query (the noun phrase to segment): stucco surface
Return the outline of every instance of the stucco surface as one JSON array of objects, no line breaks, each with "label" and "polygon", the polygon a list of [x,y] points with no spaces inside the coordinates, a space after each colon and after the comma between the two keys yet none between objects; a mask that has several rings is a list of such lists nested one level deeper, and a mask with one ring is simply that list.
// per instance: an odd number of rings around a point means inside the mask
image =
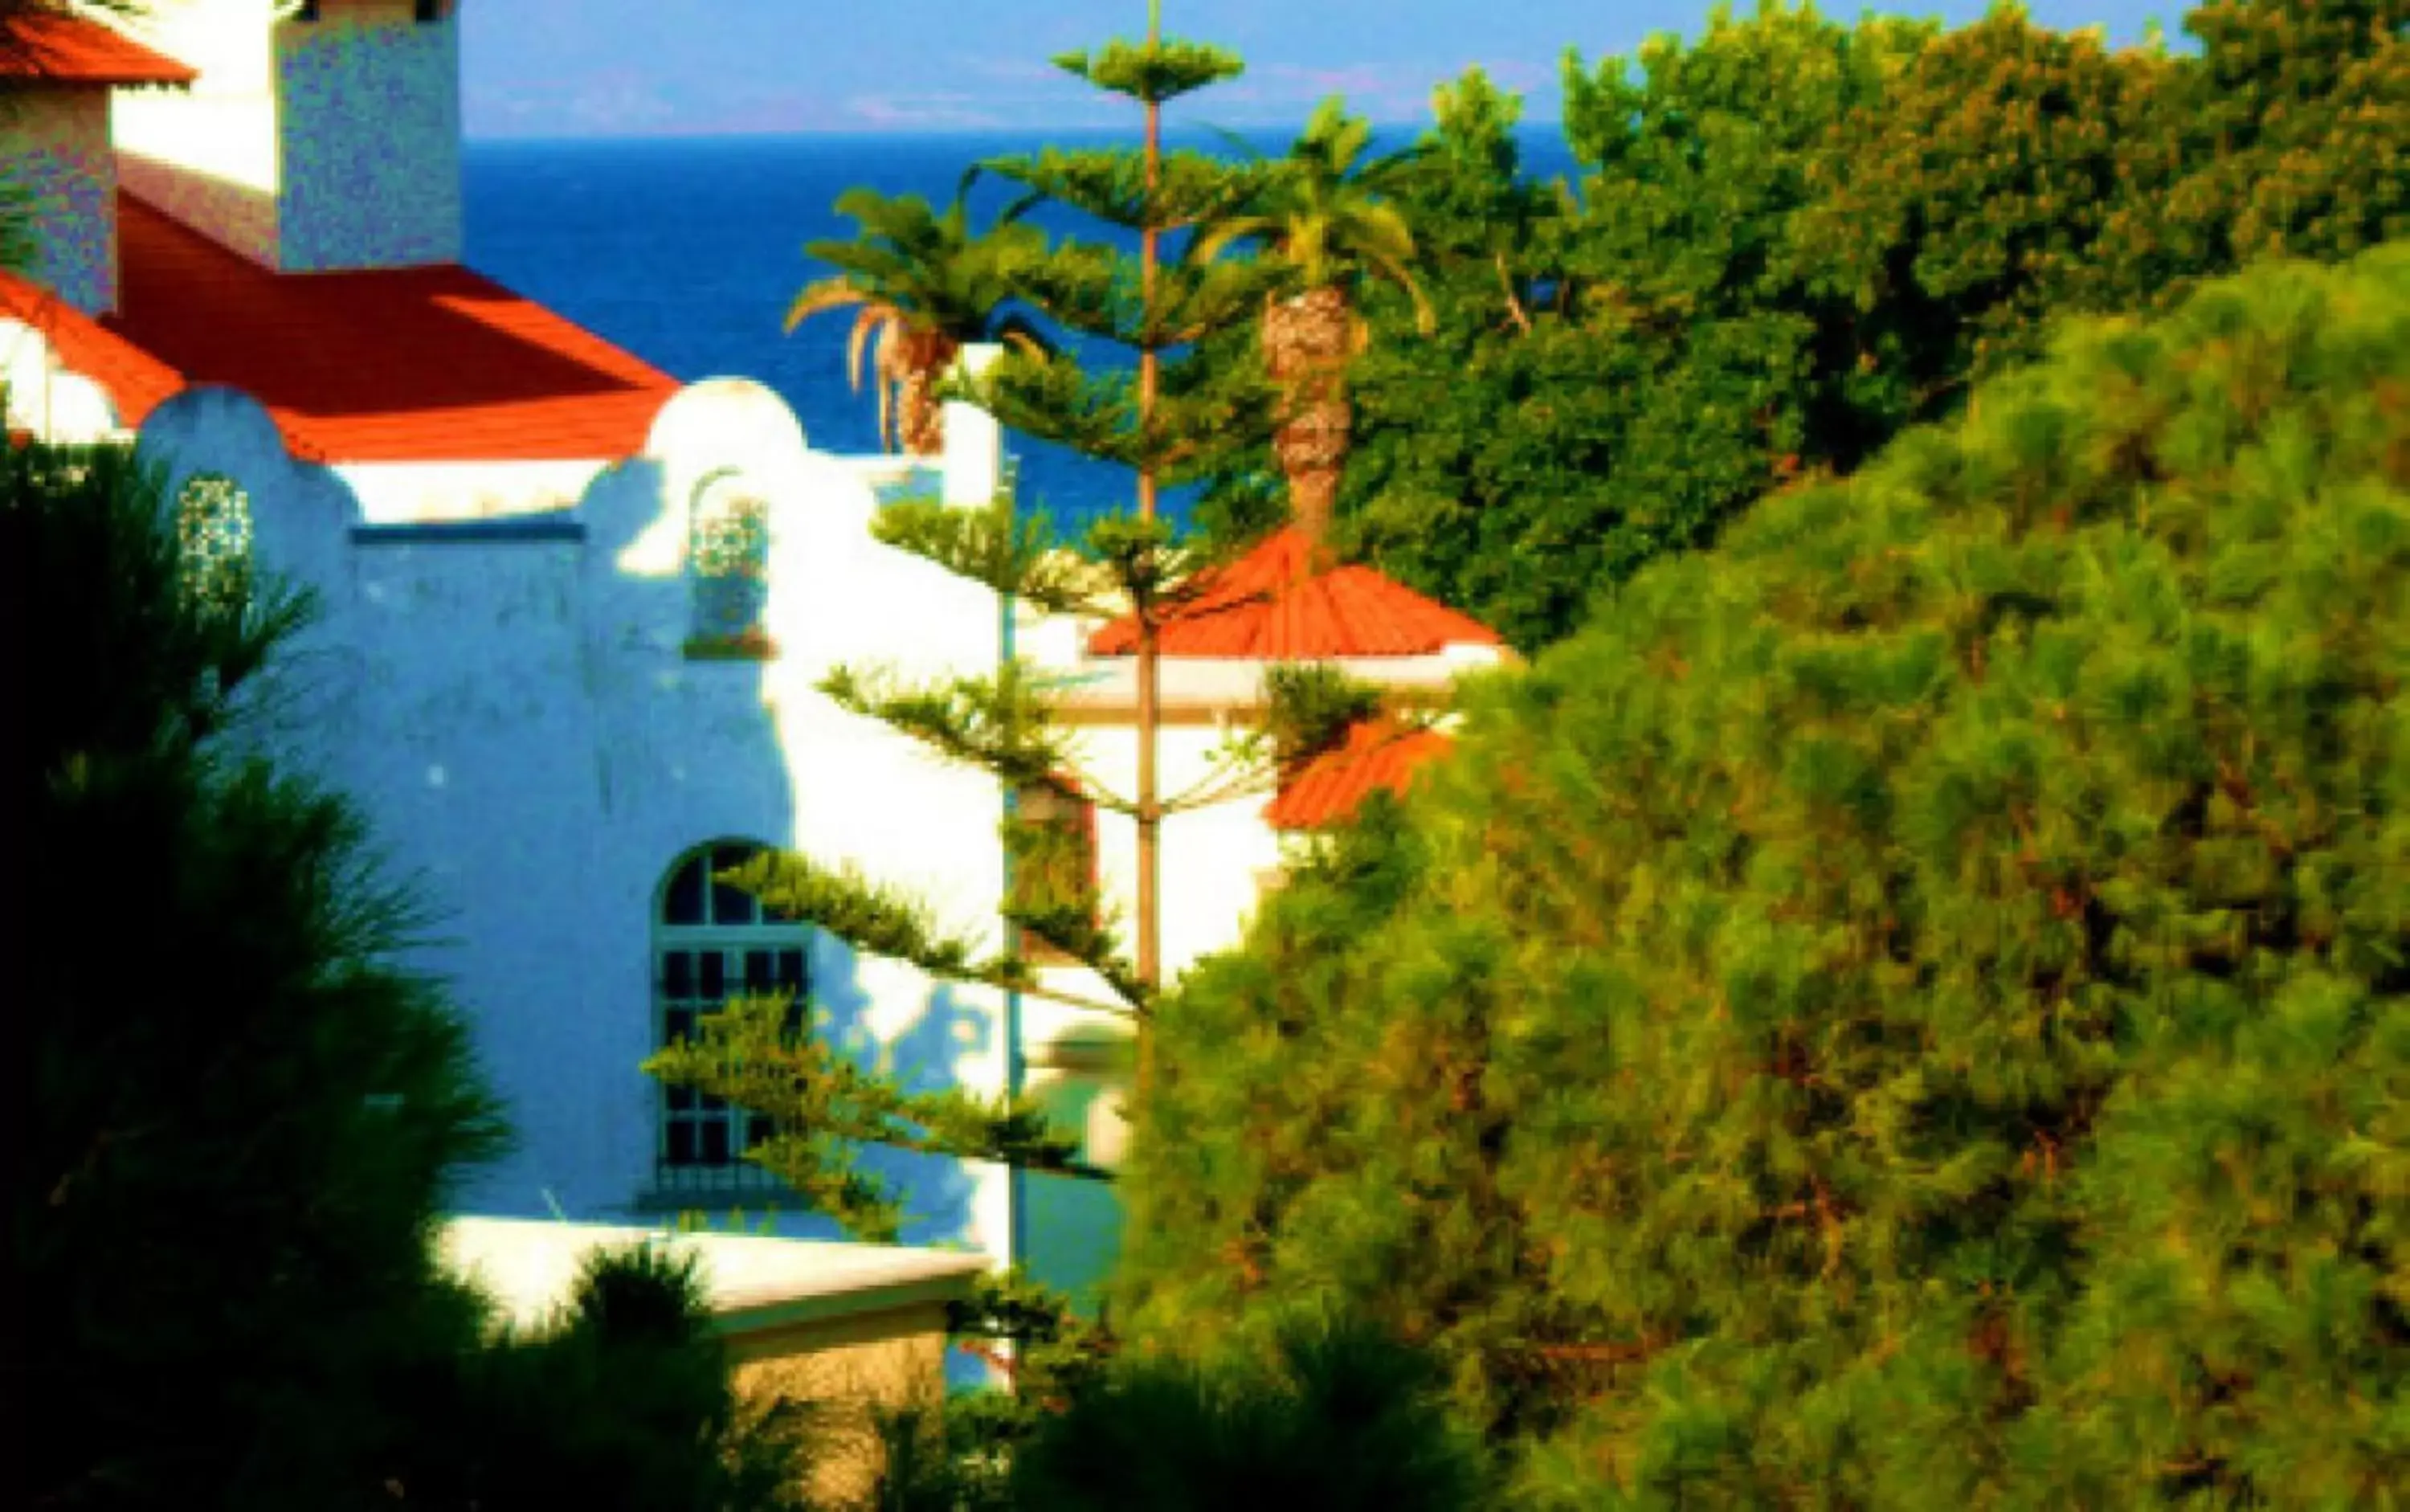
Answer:
[{"label": "stucco surface", "polygon": [[428,23],[414,21],[412,0],[353,0],[325,7],[325,19],[312,25],[288,22],[275,29],[275,49],[280,104],[280,267],[288,271],[398,268],[459,261],[462,248],[462,207],[459,161],[458,25],[457,12]]},{"label": "stucco surface", "polygon": [[934,1400],[941,1393],[945,1315],[941,1305],[923,1305],[739,1336],[729,1341],[737,1390],[750,1403],[782,1401],[810,1404],[814,1435],[809,1485],[821,1505],[845,1505],[875,1490],[884,1457],[875,1430],[874,1412]]},{"label": "stucco surface", "polygon": [[98,315],[114,308],[117,292],[114,224],[116,168],[110,145],[109,91],[96,88],[16,88],[0,106],[0,161],[7,162],[9,182],[30,197],[36,258],[24,272],[84,314]]},{"label": "stucco surface", "polygon": [[[172,487],[203,471],[233,477],[249,494],[258,562],[312,587],[322,613],[297,657],[279,737],[364,806],[395,868],[414,878],[440,918],[420,959],[447,978],[472,1022],[484,1068],[510,1100],[519,1147],[467,1193],[474,1212],[596,1218],[657,1208],[654,1168],[660,1090],[638,1069],[656,1045],[651,929],[662,881],[693,846],[730,839],[801,849],[922,894],[951,919],[992,922],[1002,881],[998,791],[986,775],[941,763],[896,732],[841,711],[814,686],[835,662],[892,662],[906,673],[993,666],[998,642],[994,597],[870,538],[871,494],[858,469],[809,450],[791,413],[760,385],[722,379],[685,389],[661,413],[645,456],[595,472],[572,508],[477,523],[370,521],[345,475],[291,458],[257,404],[232,390],[193,390],[163,405],[144,430],[144,445],[168,462]],[[809,951],[816,993],[839,1040],[922,1085],[1003,1086],[1000,996],[939,982],[818,935]],[[696,487],[711,473],[768,500],[771,661],[690,661],[685,653],[694,605],[683,551]],[[879,1151],[867,1163],[910,1184],[916,1241],[961,1240],[1001,1254],[1008,1187],[994,1168]],[[784,1214],[781,1231],[828,1235],[827,1221]],[[728,1196],[758,1213],[760,1196]]]}]

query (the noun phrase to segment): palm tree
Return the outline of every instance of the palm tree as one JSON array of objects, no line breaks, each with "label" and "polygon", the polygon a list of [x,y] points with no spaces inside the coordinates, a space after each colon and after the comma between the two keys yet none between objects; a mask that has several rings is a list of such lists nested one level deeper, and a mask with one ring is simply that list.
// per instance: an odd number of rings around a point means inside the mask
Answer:
[{"label": "palm tree", "polygon": [[1289,489],[1293,522],[1314,546],[1308,564],[1319,560],[1333,518],[1353,422],[1344,383],[1349,361],[1364,348],[1368,333],[1355,308],[1355,292],[1366,278],[1384,278],[1405,291],[1415,305],[1418,328],[1427,334],[1434,327],[1431,308],[1410,269],[1416,254],[1411,229],[1380,191],[1415,160],[1412,153],[1362,163],[1372,135],[1368,122],[1347,115],[1337,96],[1324,101],[1253,204],[1201,232],[1191,254],[1205,260],[1241,240],[1255,239],[1292,268],[1297,292],[1267,299],[1260,339],[1268,371],[1286,395],[1272,445]]},{"label": "palm tree", "polygon": [[959,193],[941,215],[922,196],[889,196],[868,189],[852,189],[838,198],[835,208],[861,226],[853,240],[815,240],[805,251],[841,271],[805,287],[786,313],[786,331],[822,310],[852,308],[858,312],[848,347],[848,370],[856,391],[862,386],[864,351],[869,344],[878,391],[881,446],[926,457],[942,451],[942,412],[935,386],[965,344],[997,339],[1038,345],[1026,322],[995,317],[1010,295],[1015,269],[1044,254],[1043,235],[1008,215],[982,234],[971,234],[964,196]]}]

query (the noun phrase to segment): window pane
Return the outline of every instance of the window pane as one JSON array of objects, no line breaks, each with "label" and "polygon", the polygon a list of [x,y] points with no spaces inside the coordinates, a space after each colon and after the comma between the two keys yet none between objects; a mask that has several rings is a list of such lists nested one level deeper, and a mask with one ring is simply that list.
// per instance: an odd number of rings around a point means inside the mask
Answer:
[{"label": "window pane", "polygon": [[757,1116],[748,1118],[747,1146],[748,1150],[758,1148],[770,1139],[774,1131],[774,1126],[771,1120]]},{"label": "window pane", "polygon": [[787,949],[777,952],[774,981],[776,986],[801,994],[806,986],[806,953],[802,949]]},{"label": "window pane", "polygon": [[701,1138],[701,1163],[709,1166],[725,1166],[731,1162],[730,1129],[725,1120],[712,1120],[699,1126]]},{"label": "window pane", "polygon": [[725,996],[725,957],[719,951],[701,953],[698,960],[700,977],[697,996],[715,1005]]},{"label": "window pane", "polygon": [[703,1108],[708,1113],[725,1116],[728,1105],[722,1098],[707,1094],[703,1097]]},{"label": "window pane", "polygon": [[666,1162],[673,1166],[690,1166],[696,1163],[696,1126],[690,1122],[676,1121],[670,1124],[666,1129],[667,1144]]},{"label": "window pane", "polygon": [[693,960],[690,952],[679,951],[665,952],[662,967],[662,989],[666,996],[674,998],[688,998],[693,996]]},{"label": "window pane", "polygon": [[764,950],[747,951],[744,960],[744,978],[746,990],[749,993],[767,993],[776,985],[773,967],[774,952]]},{"label": "window pane", "polygon": [[664,902],[663,923],[672,925],[697,925],[704,923],[704,887],[705,860],[697,856],[680,867],[673,879]]},{"label": "window pane", "polygon": [[663,1045],[670,1045],[693,1036],[695,1014],[690,1010],[683,1009],[670,1009],[663,1016]]},{"label": "window pane", "polygon": [[667,1090],[667,1103],[670,1110],[676,1113],[691,1112],[697,1105],[697,1095],[691,1087],[673,1086]]},{"label": "window pane", "polygon": [[[711,883],[711,923],[753,923],[752,893],[717,881]],[[711,852],[711,868],[714,877],[752,861],[753,850],[740,847],[721,847]]]}]

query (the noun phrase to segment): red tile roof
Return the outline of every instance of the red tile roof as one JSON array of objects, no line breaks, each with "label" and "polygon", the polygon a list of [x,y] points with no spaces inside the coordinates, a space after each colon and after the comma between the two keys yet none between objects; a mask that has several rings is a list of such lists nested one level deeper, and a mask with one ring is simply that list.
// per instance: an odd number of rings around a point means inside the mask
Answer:
[{"label": "red tile roof", "polygon": [[360,272],[278,274],[238,255],[128,194],[120,193],[120,310],[100,324],[191,383],[224,385],[250,393],[269,408],[295,454],[327,462],[622,458],[640,451],[657,413],[679,386],[675,380],[553,313],[458,265]]},{"label": "red tile roof", "polygon": [[42,330],[65,368],[98,382],[114,400],[122,426],[136,429],[156,405],[184,386],[184,376],[128,340],[66,304],[53,293],[22,277],[0,269],[0,314]]},{"label": "red tile roof", "polygon": [[1315,758],[1285,785],[1265,810],[1265,820],[1275,829],[1293,831],[1321,828],[1348,818],[1376,789],[1401,794],[1421,766],[1445,753],[1453,744],[1449,737],[1431,729],[1409,729],[1387,718],[1361,721],[1351,730],[1346,743]]},{"label": "red tile roof", "polygon": [[33,79],[53,83],[96,86],[188,85],[199,77],[195,68],[139,43],[97,22],[75,16],[38,12],[0,18],[0,79]]},{"label": "red tile roof", "polygon": [[[1413,656],[1433,654],[1448,645],[1501,645],[1501,636],[1488,627],[1360,564],[1342,565],[1303,580],[1299,570],[1305,541],[1293,528],[1277,531],[1235,560],[1211,573],[1199,595],[1169,615],[1161,629],[1160,649],[1169,656],[1269,660]],[[1099,629],[1089,641],[1091,654],[1120,657],[1137,650],[1135,618],[1125,617]]]}]

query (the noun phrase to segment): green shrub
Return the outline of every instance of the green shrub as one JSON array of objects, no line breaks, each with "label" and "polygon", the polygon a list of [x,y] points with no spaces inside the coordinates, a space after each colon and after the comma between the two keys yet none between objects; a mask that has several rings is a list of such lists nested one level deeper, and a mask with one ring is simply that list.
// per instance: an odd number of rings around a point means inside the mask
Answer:
[{"label": "green shrub", "polygon": [[1430,1360],[1364,1324],[1289,1321],[1278,1331],[1270,1359],[1125,1358],[1100,1388],[1075,1400],[1016,1453],[1011,1474],[1012,1505],[1052,1512],[1215,1512],[1244,1507],[1313,1507],[1327,1512],[1448,1512],[1480,1505],[1476,1450],[1439,1408],[1437,1374]]},{"label": "green shrub", "polygon": [[1516,1451],[1531,1505],[2380,1505],[2410,1478],[2410,248],[2391,246],[2333,269],[2277,264],[2203,288],[2161,320],[2083,325],[2039,365],[1984,387],[1963,422],[1908,433],[1855,478],[1764,499],[1714,548],[1643,571],[1575,639],[1479,691],[1459,749],[1400,815],[1378,819],[1270,904],[1245,949],[1200,968],[1159,1019],[1162,1079],[1134,1129],[1124,1286],[1133,1336],[1259,1335],[1297,1292],[1338,1297],[1447,1362],[1459,1417]]}]

